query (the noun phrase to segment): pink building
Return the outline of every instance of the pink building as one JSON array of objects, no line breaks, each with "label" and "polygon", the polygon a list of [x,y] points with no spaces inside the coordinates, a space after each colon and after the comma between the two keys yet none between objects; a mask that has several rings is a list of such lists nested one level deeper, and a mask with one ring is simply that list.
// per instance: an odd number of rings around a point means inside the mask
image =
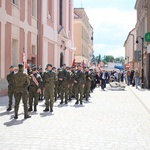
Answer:
[{"label": "pink building", "polygon": [[26,59],[28,65],[34,64],[42,66],[43,70],[48,62],[57,67],[60,67],[64,62],[68,65],[72,64],[74,54],[73,33],[73,0],[0,0],[0,78],[5,78],[9,70],[9,67],[11,64],[17,67],[17,64],[22,61],[22,57],[23,51],[25,51]]},{"label": "pink building", "polygon": [[38,21],[39,31],[39,35],[38,42],[39,46],[38,49],[39,53],[38,58],[38,65],[42,65],[43,69],[45,67],[47,63],[51,63],[53,65],[57,67],[61,67],[63,63],[67,63],[65,64],[71,66],[73,59],[74,54],[73,33],[73,0],[39,0],[38,14],[39,18],[38,17],[39,23]]}]

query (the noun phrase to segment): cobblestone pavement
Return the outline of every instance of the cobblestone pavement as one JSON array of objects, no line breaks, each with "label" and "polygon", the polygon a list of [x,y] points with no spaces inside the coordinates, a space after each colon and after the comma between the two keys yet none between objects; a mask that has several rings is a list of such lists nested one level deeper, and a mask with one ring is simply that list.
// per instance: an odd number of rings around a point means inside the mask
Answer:
[{"label": "cobblestone pavement", "polygon": [[74,99],[66,105],[59,105],[60,100],[56,101],[54,105],[54,113],[47,112],[43,112],[44,107],[44,101],[40,102],[39,103],[37,112],[31,112],[32,118],[25,120],[23,114],[23,107],[20,103],[19,116],[18,120],[13,119],[14,115],[14,111],[6,112],[7,105],[8,101],[8,97],[0,97],[0,150],[150,150],[150,91],[146,90],[136,89],[130,86],[131,87],[127,87],[125,91],[113,91],[109,90],[103,91],[97,87],[91,95],[89,102],[84,101],[83,106],[79,105],[74,105],[75,101]]}]

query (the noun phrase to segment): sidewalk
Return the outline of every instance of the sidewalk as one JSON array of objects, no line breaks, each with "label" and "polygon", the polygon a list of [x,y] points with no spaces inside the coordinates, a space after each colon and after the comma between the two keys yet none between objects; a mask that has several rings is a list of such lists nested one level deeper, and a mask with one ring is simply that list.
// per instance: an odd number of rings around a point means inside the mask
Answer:
[{"label": "sidewalk", "polygon": [[1,128],[0,137],[0,150],[149,150],[150,148],[150,112],[150,105],[149,101],[150,93],[148,90],[143,90],[145,91],[135,89],[135,87],[127,87],[125,91],[112,91],[108,90],[104,91],[97,87],[91,95],[89,102],[84,101],[83,106],[78,105],[74,105],[75,101],[74,99],[66,105],[59,105],[60,100],[54,103],[54,112],[52,113],[49,112],[45,113],[43,111],[44,107],[44,101],[39,102],[38,109],[37,113],[31,112],[32,118],[24,120],[23,115],[23,107],[21,102],[19,110],[19,116],[18,120],[13,119],[14,111],[6,112],[7,105],[8,101],[8,97],[0,97],[0,130]]}]

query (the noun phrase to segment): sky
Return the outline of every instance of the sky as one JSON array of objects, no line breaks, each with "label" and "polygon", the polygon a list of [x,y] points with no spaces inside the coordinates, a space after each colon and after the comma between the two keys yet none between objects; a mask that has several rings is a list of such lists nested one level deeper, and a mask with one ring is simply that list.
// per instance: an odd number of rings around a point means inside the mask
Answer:
[{"label": "sky", "polygon": [[74,0],[74,7],[77,8],[84,8],[87,15],[89,19],[89,22],[93,28],[94,34],[93,46],[94,54],[95,56],[99,56],[100,53],[101,57],[105,56],[103,55],[111,55],[115,57],[113,58],[121,57],[125,55],[125,51],[124,44],[127,37],[130,31],[134,28],[135,28],[136,22],[136,11],[134,8],[136,1],[137,0]]}]

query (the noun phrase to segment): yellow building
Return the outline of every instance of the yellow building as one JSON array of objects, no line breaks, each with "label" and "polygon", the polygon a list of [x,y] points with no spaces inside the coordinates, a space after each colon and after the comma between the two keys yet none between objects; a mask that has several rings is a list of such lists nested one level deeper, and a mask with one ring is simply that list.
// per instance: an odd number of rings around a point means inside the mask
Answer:
[{"label": "yellow building", "polygon": [[74,55],[75,55],[75,59],[77,64],[84,62],[85,65],[89,65],[93,54],[93,29],[89,22],[89,19],[84,9],[85,8],[74,8],[74,44],[76,48]]}]

